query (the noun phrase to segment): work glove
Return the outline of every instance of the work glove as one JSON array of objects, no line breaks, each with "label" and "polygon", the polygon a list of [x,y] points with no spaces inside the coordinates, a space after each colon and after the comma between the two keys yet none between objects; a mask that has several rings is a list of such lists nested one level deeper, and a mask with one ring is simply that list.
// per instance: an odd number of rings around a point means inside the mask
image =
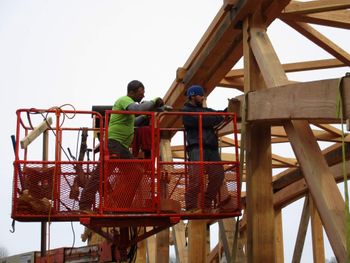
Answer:
[{"label": "work glove", "polygon": [[164,102],[162,98],[158,97],[157,97],[152,100],[154,104],[154,107],[157,108],[162,107],[164,104]]}]

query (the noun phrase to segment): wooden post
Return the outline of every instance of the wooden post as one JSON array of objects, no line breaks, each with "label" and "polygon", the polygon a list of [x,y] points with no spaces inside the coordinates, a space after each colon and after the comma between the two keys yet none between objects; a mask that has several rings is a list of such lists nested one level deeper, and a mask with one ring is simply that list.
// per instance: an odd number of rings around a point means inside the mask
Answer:
[{"label": "wooden post", "polygon": [[276,211],[275,209],[275,239],[276,253],[276,257],[275,262],[278,263],[283,263],[284,261],[284,255],[283,236],[283,231],[282,218],[282,214],[281,209],[277,209]]},{"label": "wooden post", "polygon": [[[156,255],[156,235],[153,235],[146,239],[147,243],[146,242],[147,250],[147,255],[148,263],[155,263]],[[152,227],[146,227],[147,232],[148,231],[152,230]]]},{"label": "wooden post", "polygon": [[207,221],[205,220],[190,220],[188,224],[188,262],[193,263],[205,263],[207,258],[206,253],[206,229]]},{"label": "wooden post", "polygon": [[307,121],[287,121],[284,125],[293,149],[300,165],[314,202],[322,220],[327,235],[336,257],[339,262],[347,262],[346,239],[345,232],[346,234],[345,209],[345,203],[342,197],[328,165],[324,158],[311,129]]},{"label": "wooden post", "polygon": [[[159,263],[168,263],[169,261],[169,229],[165,229],[157,234],[156,237],[157,250],[156,253],[156,262]],[[170,139],[161,139],[160,142],[160,154],[163,161],[171,161],[172,159],[170,141]],[[161,182],[161,199],[167,197],[167,187],[165,182]]]},{"label": "wooden post", "polygon": [[225,219],[225,223],[223,219],[218,221],[219,225],[219,232],[220,240],[223,246],[227,262],[232,262],[231,251],[232,251],[233,237],[234,231],[233,220],[227,221],[230,219]]},{"label": "wooden post", "polygon": [[182,263],[186,263],[188,259],[187,256],[186,240],[185,233],[185,225],[183,221],[182,220],[172,228],[174,233],[175,243],[175,250],[177,261],[177,262]]},{"label": "wooden post", "polygon": [[[137,255],[136,262],[139,263],[147,263],[147,252],[146,254],[147,239],[145,239],[137,243]],[[140,234],[145,233],[145,229],[146,228],[142,227],[138,229]]]},{"label": "wooden post", "polygon": [[298,231],[293,254],[292,263],[296,263],[300,262],[303,249],[305,240],[306,232],[307,232],[308,224],[310,216],[309,203],[309,199],[308,195],[306,195],[302,212]]},{"label": "wooden post", "polygon": [[[247,240],[248,262],[275,262],[274,210],[273,205],[272,176],[271,141],[271,126],[267,123],[249,123],[246,128],[246,141],[247,193]],[[260,76],[260,70],[250,47],[250,29],[255,26],[251,17],[244,20],[243,29],[243,43],[245,78],[245,93],[261,88],[266,86],[259,80]]]},{"label": "wooden post", "polygon": [[316,207],[315,206],[312,198],[313,197],[309,198],[310,202],[311,225],[312,240],[313,256],[313,262],[316,263],[321,263],[325,262],[325,254],[324,247],[323,230],[322,223]]}]

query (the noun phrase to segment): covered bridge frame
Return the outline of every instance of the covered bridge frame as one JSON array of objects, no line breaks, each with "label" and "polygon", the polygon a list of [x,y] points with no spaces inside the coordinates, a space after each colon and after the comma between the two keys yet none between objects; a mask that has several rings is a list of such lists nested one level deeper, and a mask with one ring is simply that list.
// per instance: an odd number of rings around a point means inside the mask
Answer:
[{"label": "covered bridge frame", "polygon": [[[325,262],[322,228],[324,228],[338,262],[349,262],[346,245],[345,203],[337,186],[337,182],[342,181],[341,170],[342,155],[341,146],[342,132],[331,125],[340,122],[337,112],[337,99],[340,92],[345,120],[350,118],[350,78],[335,79],[307,82],[295,82],[288,79],[287,73],[292,72],[350,66],[350,54],[309,24],[316,24],[350,30],[350,2],[346,0],[323,0],[303,2],[286,0],[225,0],[209,27],[183,67],[179,68],[175,79],[164,98],[165,103],[179,109],[184,103],[184,91],[192,84],[202,84],[208,95],[217,87],[225,87],[239,90],[245,93],[236,102],[242,110],[241,145],[245,152],[245,172],[246,192],[244,197],[246,202],[244,214],[240,221],[240,237],[236,259],[240,262],[284,262],[281,209],[301,197],[306,196],[292,262],[296,262],[300,260],[309,217],[311,218],[314,262]],[[282,64],[266,32],[270,24],[278,18],[330,54],[332,58],[286,64]],[[212,262],[219,253],[220,249],[206,252],[206,222],[190,222],[188,231],[189,243],[188,249],[178,233],[183,230],[180,225],[174,228],[177,255],[180,262]],[[157,236],[157,262],[168,262],[169,230],[165,230]],[[286,158],[273,154],[271,143],[289,142],[297,159]],[[164,134],[164,158],[172,158],[178,149],[167,145],[167,138]],[[232,259],[227,239],[231,230],[227,230],[222,242],[227,258]],[[179,119],[164,119],[162,125],[170,127],[179,125]],[[317,141],[328,141],[333,143],[330,147],[321,150]],[[244,69],[232,69],[243,56]],[[280,174],[274,175],[273,168],[288,168]],[[228,139],[222,137],[222,144],[229,143]],[[346,135],[344,139],[347,146],[350,138]],[[346,150],[346,158],[348,161],[350,152]],[[219,225],[225,228],[224,221]],[[316,126],[320,129],[312,130]]]}]

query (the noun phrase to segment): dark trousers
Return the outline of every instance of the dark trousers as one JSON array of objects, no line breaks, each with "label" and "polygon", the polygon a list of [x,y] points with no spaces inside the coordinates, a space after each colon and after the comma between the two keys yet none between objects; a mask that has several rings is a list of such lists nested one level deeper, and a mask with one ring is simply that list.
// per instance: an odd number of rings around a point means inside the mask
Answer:
[{"label": "dark trousers", "polygon": [[[191,164],[188,168],[188,176],[187,187],[185,195],[186,207],[187,210],[191,209],[198,208],[198,196],[201,191],[201,180],[202,180],[205,185],[205,173],[208,177],[208,181],[205,189],[204,198],[204,208],[211,208],[213,203],[217,196],[224,179],[224,167],[220,164],[210,164],[204,165],[202,169],[200,164]],[[217,149],[216,150],[210,149],[203,149],[203,161],[217,162],[221,161],[220,155]],[[189,161],[200,161],[200,154],[199,147],[192,147],[188,152],[189,157]],[[200,177],[203,176],[203,181]],[[201,169],[203,170],[201,175]]]}]

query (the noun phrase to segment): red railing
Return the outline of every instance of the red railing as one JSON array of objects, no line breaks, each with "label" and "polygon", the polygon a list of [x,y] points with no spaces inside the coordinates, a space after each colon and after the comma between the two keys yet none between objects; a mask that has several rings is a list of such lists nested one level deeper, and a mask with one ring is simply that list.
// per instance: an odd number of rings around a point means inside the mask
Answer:
[{"label": "red railing", "polygon": [[[43,220],[60,221],[78,220],[83,217],[106,218],[148,217],[215,218],[235,216],[240,214],[240,179],[238,154],[237,128],[235,115],[231,113],[137,112],[105,111],[105,116],[93,111],[70,111],[59,109],[40,110],[36,109],[22,109],[17,111],[16,144],[15,151],[12,218],[24,221],[39,221]],[[202,143],[202,130],[199,128],[200,156],[199,161],[187,161],[185,148],[186,134],[183,127],[161,127],[161,118],[178,118],[189,114],[197,114],[200,128],[203,116],[210,115],[222,115],[226,119],[215,130],[219,133],[225,132],[234,136],[225,145],[222,155],[229,156],[222,161],[205,161]],[[110,114],[143,114],[149,116],[150,152],[147,158],[117,159],[108,154],[108,130],[102,123],[109,123]],[[95,149],[92,158],[79,160],[69,150],[83,141],[82,133],[86,134],[85,143]],[[210,207],[204,207],[208,182],[213,184],[213,178],[222,176],[220,191],[211,197]],[[199,191],[195,188],[196,197],[191,196],[193,175],[199,180]],[[198,200],[196,208],[190,210],[186,204],[192,200]],[[172,159],[161,154],[164,150],[173,152]],[[88,209],[81,209],[84,197],[89,204]],[[95,127],[96,119],[102,125]],[[44,139],[39,140],[38,135]]]}]

